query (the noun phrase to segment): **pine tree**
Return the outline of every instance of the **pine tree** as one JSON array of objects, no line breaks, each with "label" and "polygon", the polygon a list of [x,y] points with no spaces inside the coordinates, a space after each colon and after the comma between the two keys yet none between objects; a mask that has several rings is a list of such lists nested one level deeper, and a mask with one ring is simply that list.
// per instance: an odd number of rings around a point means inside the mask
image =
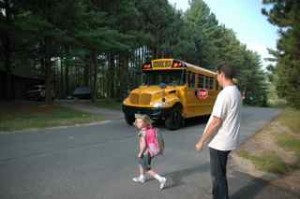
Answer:
[{"label": "pine tree", "polygon": [[279,0],[264,0],[263,3],[272,7],[269,9],[263,9],[262,13],[268,17],[269,22],[279,27],[280,29],[280,38],[277,44],[277,52],[273,53],[277,60],[276,66],[274,70],[274,81],[278,95],[283,98],[286,99],[290,106],[300,109],[300,41],[300,18],[299,14],[300,10],[300,2],[287,0],[283,1]]}]

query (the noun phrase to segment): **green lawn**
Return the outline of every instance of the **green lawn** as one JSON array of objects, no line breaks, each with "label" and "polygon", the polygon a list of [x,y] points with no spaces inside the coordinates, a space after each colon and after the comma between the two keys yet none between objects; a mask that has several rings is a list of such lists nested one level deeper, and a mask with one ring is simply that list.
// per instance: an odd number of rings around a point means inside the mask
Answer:
[{"label": "green lawn", "polygon": [[284,149],[288,151],[294,152],[297,157],[297,161],[294,166],[296,167],[294,168],[300,169],[300,120],[299,122],[300,116],[300,112],[299,110],[291,109],[285,109],[281,116],[278,119],[278,123],[279,121],[281,125],[288,127],[288,131],[284,133],[280,134],[277,135],[276,140],[279,145]]},{"label": "green lawn", "polygon": [[92,105],[94,105],[100,108],[105,108],[117,110],[121,110],[122,108],[122,102],[120,101],[118,101],[114,99],[104,99],[100,100],[96,100],[98,101]]},{"label": "green lawn", "polygon": [[68,108],[61,107],[57,105],[20,104],[19,104],[11,104],[1,108],[0,115],[0,133],[4,131],[9,131],[26,129],[35,128],[50,127],[68,125],[84,123],[93,122],[97,122],[103,120],[102,116],[85,113],[78,111],[72,110]]},{"label": "green lawn", "polygon": [[290,165],[286,165],[280,158],[280,157],[275,154],[270,152],[258,155],[254,155],[248,152],[248,151],[243,150],[238,153],[240,156],[249,160],[260,170],[272,173],[282,174],[286,173],[291,170]]},{"label": "green lawn", "polygon": [[287,173],[293,170],[300,169],[300,124],[299,120],[300,116],[300,111],[290,108],[286,108],[270,125],[273,123],[278,123],[282,128],[278,129],[274,129],[270,132],[270,128],[266,127],[259,133],[263,134],[266,133],[271,133],[270,135],[277,145],[279,147],[286,151],[293,153],[296,158],[295,162],[291,164],[286,164],[271,148],[263,154],[256,154],[249,151],[242,150],[237,153],[241,156],[245,158],[251,160],[258,169],[269,172],[281,174]]},{"label": "green lawn", "polygon": [[296,135],[300,136],[300,110],[298,110],[290,108],[286,108],[282,113],[277,120],[284,126],[287,126],[291,131],[291,133]]}]

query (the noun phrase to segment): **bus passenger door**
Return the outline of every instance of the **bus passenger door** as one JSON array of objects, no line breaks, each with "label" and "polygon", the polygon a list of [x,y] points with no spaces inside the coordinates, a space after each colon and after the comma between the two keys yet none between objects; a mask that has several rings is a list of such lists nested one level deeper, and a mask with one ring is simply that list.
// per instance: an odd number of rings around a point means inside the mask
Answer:
[{"label": "bus passenger door", "polygon": [[198,89],[204,89],[208,91],[208,95],[207,98],[203,99],[198,99],[200,102],[200,110],[201,110],[199,114],[202,115],[207,115],[211,114],[214,103],[218,92],[215,87],[216,85],[216,81],[214,77],[207,76],[199,74],[197,80],[198,84],[197,85]]},{"label": "bus passenger door", "polygon": [[195,95],[197,90],[196,87],[196,74],[192,72],[189,71],[187,74],[187,81],[188,85],[185,97],[186,99],[185,117],[187,118],[197,116],[200,109],[199,102],[196,95]]}]

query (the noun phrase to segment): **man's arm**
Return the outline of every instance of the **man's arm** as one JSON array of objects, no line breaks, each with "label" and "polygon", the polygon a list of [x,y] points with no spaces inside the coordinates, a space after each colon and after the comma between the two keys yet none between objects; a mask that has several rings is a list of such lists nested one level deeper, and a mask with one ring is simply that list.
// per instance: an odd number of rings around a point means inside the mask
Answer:
[{"label": "man's arm", "polygon": [[217,117],[213,116],[212,120],[209,124],[205,131],[202,135],[198,142],[195,146],[197,151],[199,151],[200,152],[211,138],[216,134],[217,130],[221,127],[222,123],[222,119]]}]

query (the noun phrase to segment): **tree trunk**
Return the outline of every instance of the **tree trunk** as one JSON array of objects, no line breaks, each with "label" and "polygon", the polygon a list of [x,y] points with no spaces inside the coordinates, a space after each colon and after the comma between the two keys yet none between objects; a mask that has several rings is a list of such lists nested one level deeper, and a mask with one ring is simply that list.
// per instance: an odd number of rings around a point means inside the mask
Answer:
[{"label": "tree trunk", "polygon": [[7,34],[5,39],[4,46],[4,52],[5,58],[4,56],[5,61],[4,62],[6,74],[6,78],[5,95],[5,99],[7,100],[11,100],[13,96],[12,93],[12,91],[15,89],[12,89],[12,83],[13,77],[12,79],[11,62],[11,52],[10,39],[8,35]]},{"label": "tree trunk", "polygon": [[66,94],[64,90],[65,89],[64,82],[64,66],[63,57],[61,57],[61,62],[60,77],[60,84],[59,89],[60,97],[66,97]]},{"label": "tree trunk", "polygon": [[95,103],[97,98],[97,86],[96,88],[97,84],[97,55],[96,50],[93,50],[91,54],[91,61],[92,65],[91,74],[92,79],[91,84],[91,90],[92,98],[92,102]]},{"label": "tree trunk", "polygon": [[[11,45],[11,40],[9,30],[5,31],[2,36],[2,41],[4,49],[4,65],[6,73],[6,78],[5,95],[5,99],[10,100],[13,98],[13,92],[12,85],[13,77],[12,79],[11,56],[12,52]],[[6,14],[5,21],[7,26],[10,27],[11,25],[11,15],[10,2],[7,0],[5,0],[4,3],[5,10]]]},{"label": "tree trunk", "polygon": [[65,79],[64,83],[65,93],[67,96],[70,95],[70,91],[68,90],[70,90],[69,81],[69,68],[68,59],[67,61],[68,57],[67,56],[64,62],[65,64],[64,68],[65,66]]},{"label": "tree trunk", "polygon": [[51,57],[49,47],[50,49],[51,42],[50,38],[47,38],[47,36],[44,40],[45,43],[44,44],[45,53],[44,57],[45,71],[45,101],[47,105],[52,104],[52,87],[51,83],[52,77],[51,68],[52,66],[51,61]]},{"label": "tree trunk", "polygon": [[50,57],[46,56],[45,65],[45,76],[46,80],[45,81],[45,101],[47,105],[48,103],[48,105],[52,103],[52,88],[51,81],[52,77],[51,68],[51,62]]},{"label": "tree trunk", "polygon": [[129,88],[128,69],[128,65],[129,61],[128,56],[124,55],[120,55],[120,92],[117,99],[122,100],[127,96],[127,92]]},{"label": "tree trunk", "polygon": [[87,86],[89,85],[89,76],[90,70],[89,72],[90,67],[89,60],[88,62],[88,57],[84,57],[85,62],[83,63],[85,63],[84,68],[84,85]]},{"label": "tree trunk", "polygon": [[115,66],[114,62],[115,58],[114,55],[110,54],[109,57],[109,67],[108,74],[109,76],[107,80],[108,82],[109,87],[108,88],[108,96],[109,98],[113,98],[114,96],[114,87],[115,71]]}]

